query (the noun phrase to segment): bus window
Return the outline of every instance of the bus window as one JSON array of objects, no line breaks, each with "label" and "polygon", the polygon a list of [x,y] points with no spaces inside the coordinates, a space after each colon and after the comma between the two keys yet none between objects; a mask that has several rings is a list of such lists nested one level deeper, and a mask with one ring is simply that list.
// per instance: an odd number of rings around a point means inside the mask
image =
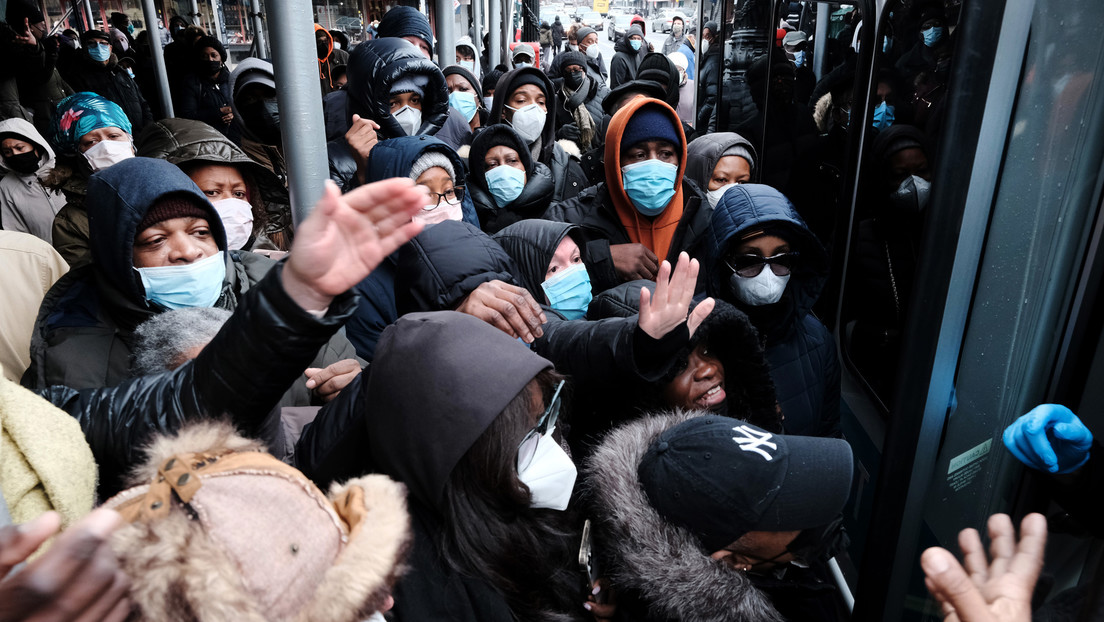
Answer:
[{"label": "bus window", "polygon": [[874,78],[867,94],[867,132],[858,179],[859,187],[840,322],[844,355],[883,405],[891,404],[901,345],[901,334],[911,294],[925,222],[924,215],[933,182],[932,174],[942,120],[957,12],[948,16],[941,3],[920,6],[891,1],[885,8],[877,35]]}]

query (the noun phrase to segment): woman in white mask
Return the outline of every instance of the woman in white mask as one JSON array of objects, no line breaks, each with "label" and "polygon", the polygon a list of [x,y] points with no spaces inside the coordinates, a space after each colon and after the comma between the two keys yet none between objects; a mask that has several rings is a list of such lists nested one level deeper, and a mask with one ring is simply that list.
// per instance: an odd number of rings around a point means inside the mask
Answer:
[{"label": "woman in white mask", "polygon": [[732,304],[748,315],[765,343],[765,352],[788,434],[816,436],[839,436],[840,373],[835,343],[827,329],[812,313],[812,307],[819,297],[829,274],[829,258],[823,247],[787,198],[771,186],[750,183],[735,185],[727,190],[713,209],[711,226],[716,243],[710,250],[707,284],[708,292]]},{"label": "woman in white mask", "polygon": [[710,208],[715,207],[727,190],[736,185],[751,182],[756,160],[754,147],[748,140],[733,132],[717,132],[701,136],[688,144],[687,153],[686,177],[696,183],[705,193]]},{"label": "woman in white mask", "polygon": [[553,370],[552,364],[497,328],[471,316],[454,312],[407,314],[383,331],[369,377],[362,387],[368,441],[363,453],[377,470],[407,485],[416,544],[408,561],[412,569],[396,587],[394,612],[399,620],[430,620],[444,610],[457,620],[532,620],[581,613],[587,579],[577,571],[578,528],[568,507],[576,479],[576,467],[560,441],[565,415],[560,406],[566,394],[562,377]]},{"label": "woman in white mask", "polygon": [[507,123],[528,145],[531,158],[550,168],[555,182],[552,200],[557,201],[574,197],[588,185],[586,178],[577,157],[570,155],[554,138],[557,97],[551,80],[540,70],[532,67],[511,70],[501,77],[496,87],[488,124]]},{"label": "woman in white mask", "polygon": [[87,181],[91,174],[134,156],[131,123],[122,109],[112,101],[90,92],[81,92],[68,96],[57,104],[53,119],[53,142],[58,148],[58,158],[54,169],[43,183],[49,187],[62,190],[70,199],[54,219],[53,244],[65,260],[74,268],[89,263],[90,259],[88,246],[89,226],[84,204]]}]

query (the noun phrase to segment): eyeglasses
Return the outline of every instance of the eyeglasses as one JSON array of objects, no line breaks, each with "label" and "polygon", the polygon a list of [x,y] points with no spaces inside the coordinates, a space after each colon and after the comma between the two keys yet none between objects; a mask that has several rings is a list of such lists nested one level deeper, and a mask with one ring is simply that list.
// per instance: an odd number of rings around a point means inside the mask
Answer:
[{"label": "eyeglasses", "polygon": [[739,255],[726,258],[725,263],[730,269],[741,277],[750,278],[757,276],[762,272],[764,265],[770,265],[772,272],[777,276],[785,276],[790,274],[799,256],[799,252],[788,252],[769,257],[762,257],[758,255],[750,254]]},{"label": "eyeglasses", "polygon": [[437,198],[432,207],[427,209],[436,209],[442,200],[451,205],[455,205],[463,199],[464,193],[464,187],[458,186],[447,190],[443,193],[427,192],[431,200],[435,195]]},{"label": "eyeglasses", "polygon": [[562,379],[558,384],[548,405],[535,427],[528,432],[519,445],[518,450],[517,469],[519,473],[530,466],[535,455],[540,438],[556,425],[561,409],[561,394],[566,381]]}]

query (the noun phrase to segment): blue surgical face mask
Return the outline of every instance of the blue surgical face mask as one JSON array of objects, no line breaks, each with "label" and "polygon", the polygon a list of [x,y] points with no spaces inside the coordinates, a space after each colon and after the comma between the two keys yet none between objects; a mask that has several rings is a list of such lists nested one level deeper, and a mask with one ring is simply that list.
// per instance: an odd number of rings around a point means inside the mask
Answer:
[{"label": "blue surgical face mask", "polygon": [[94,43],[90,42],[88,49],[89,56],[94,60],[101,62],[108,60],[111,54],[111,45],[104,43]]},{"label": "blue surgical face mask", "polygon": [[525,172],[512,166],[503,164],[487,171],[484,176],[489,190],[498,206],[502,208],[514,201],[521,194],[526,182]]},{"label": "blue surgical face mask", "polygon": [[655,159],[651,159],[622,167],[623,186],[634,206],[640,214],[651,217],[658,215],[664,211],[675,194],[675,183],[678,171],[678,166]]},{"label": "blue surgical face mask", "polygon": [[895,119],[895,107],[890,105],[883,101],[875,108],[873,119],[873,127],[880,130],[886,129],[892,125]]},{"label": "blue surgical face mask", "polygon": [[543,282],[542,286],[551,307],[569,320],[581,319],[585,314],[592,299],[591,284],[589,276],[584,263],[580,262],[558,272],[552,277]]},{"label": "blue surgical face mask", "polygon": [[639,51],[642,46],[642,40],[630,39],[630,45],[635,51]]},{"label": "blue surgical face mask", "polygon": [[806,51],[799,51],[794,53],[794,63],[796,67],[801,67],[804,65],[806,57]]},{"label": "blue surgical face mask", "polygon": [[469,122],[473,119],[478,109],[478,104],[475,96],[472,92],[454,91],[449,96],[449,104],[463,115],[466,121]]},{"label": "blue surgical face mask", "polygon": [[199,307],[212,307],[217,301],[221,293],[226,274],[225,253],[221,251],[212,256],[189,264],[139,268],[134,268],[139,274],[144,289],[146,299],[168,309],[175,309]]},{"label": "blue surgical face mask", "polygon": [[944,28],[939,26],[934,26],[922,31],[924,43],[927,47],[933,47],[941,40],[944,34]]}]

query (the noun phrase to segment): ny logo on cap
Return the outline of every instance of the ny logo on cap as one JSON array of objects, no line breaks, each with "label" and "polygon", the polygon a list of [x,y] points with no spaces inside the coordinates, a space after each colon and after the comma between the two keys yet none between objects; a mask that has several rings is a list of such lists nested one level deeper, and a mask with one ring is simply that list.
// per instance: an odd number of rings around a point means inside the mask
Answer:
[{"label": "ny logo on cap", "polygon": [[774,436],[768,432],[762,432],[745,425],[742,425],[731,429],[741,435],[732,438],[738,444],[740,449],[744,451],[752,451],[758,453],[767,461],[773,460],[773,456],[761,447],[768,447],[773,450],[777,448],[777,444],[768,441]]}]

